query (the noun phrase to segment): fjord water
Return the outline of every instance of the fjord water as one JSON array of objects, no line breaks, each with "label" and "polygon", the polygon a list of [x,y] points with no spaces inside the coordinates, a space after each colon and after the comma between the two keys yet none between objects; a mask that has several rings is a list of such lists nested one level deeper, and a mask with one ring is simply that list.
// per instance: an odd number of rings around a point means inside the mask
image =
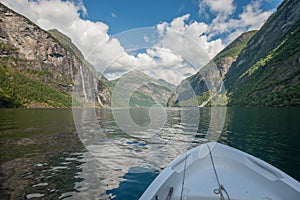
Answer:
[{"label": "fjord water", "polygon": [[[88,151],[85,147],[86,141],[78,132],[75,126],[71,109],[9,109],[0,110],[0,158],[1,162],[0,181],[0,199],[30,199],[35,197],[45,199],[129,199],[133,200],[138,198],[157,175],[168,163],[188,148],[195,146],[204,141],[211,117],[210,108],[200,108],[199,128],[190,123],[180,123],[182,109],[167,109],[167,118],[163,126],[154,136],[159,142],[153,138],[149,140],[132,136],[122,131],[118,126],[110,109],[96,109],[96,116],[101,129],[101,133],[97,130],[88,130],[93,134],[99,134],[106,137],[100,137],[99,141],[94,141],[93,147],[97,153]],[[300,150],[299,146],[300,136],[300,128],[299,124],[300,108],[227,108],[225,123],[220,137],[219,142],[242,150],[260,158],[279,168],[296,179],[300,181]],[[137,124],[144,125],[149,123],[149,117],[137,111],[129,113]],[[89,121],[85,121],[85,125],[89,126]]]}]

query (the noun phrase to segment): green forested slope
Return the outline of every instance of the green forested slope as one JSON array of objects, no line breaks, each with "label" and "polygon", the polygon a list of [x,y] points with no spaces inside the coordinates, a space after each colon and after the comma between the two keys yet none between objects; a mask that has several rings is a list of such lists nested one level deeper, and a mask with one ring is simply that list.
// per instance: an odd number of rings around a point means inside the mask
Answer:
[{"label": "green forested slope", "polygon": [[228,94],[229,105],[234,106],[291,106],[300,105],[300,1],[294,0],[286,0],[270,18],[256,35],[252,38],[244,52],[240,55],[227,74],[225,80],[225,84]]}]

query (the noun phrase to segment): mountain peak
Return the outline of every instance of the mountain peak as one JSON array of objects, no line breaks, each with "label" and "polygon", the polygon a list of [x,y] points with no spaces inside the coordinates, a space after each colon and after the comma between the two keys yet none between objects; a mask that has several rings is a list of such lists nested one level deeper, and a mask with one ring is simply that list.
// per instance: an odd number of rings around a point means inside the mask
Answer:
[{"label": "mountain peak", "polygon": [[135,75],[148,76],[148,75],[143,72],[139,70],[133,70],[129,71],[122,76],[126,75],[124,76],[129,75]]},{"label": "mountain peak", "polygon": [[258,30],[250,30],[252,31],[245,32],[243,33],[239,36],[232,42],[221,51],[221,52],[226,51],[229,49],[233,48],[241,44],[242,43],[246,42],[244,41],[248,42]]}]

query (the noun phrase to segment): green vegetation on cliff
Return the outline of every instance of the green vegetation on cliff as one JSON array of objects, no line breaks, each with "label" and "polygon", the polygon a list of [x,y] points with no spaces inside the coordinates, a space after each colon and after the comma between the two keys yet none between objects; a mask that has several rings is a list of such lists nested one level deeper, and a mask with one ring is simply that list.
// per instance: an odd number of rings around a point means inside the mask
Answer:
[{"label": "green vegetation on cliff", "polygon": [[272,15],[257,34],[251,40],[243,53],[238,58],[236,64],[235,62],[226,76],[225,82],[230,106],[293,106],[300,105],[300,17],[300,2],[296,0],[285,0],[279,7],[277,12]]},{"label": "green vegetation on cliff", "polygon": [[99,106],[105,106],[110,104],[110,100],[109,91],[102,82],[107,80],[100,75],[94,68],[90,63],[86,61],[83,55],[80,51],[72,42],[70,38],[56,30],[45,31],[23,16],[17,13],[0,3],[0,69],[0,107],[72,107],[72,92],[76,90],[77,94],[76,98],[77,103],[83,102],[88,105]]},{"label": "green vegetation on cliff", "polygon": [[267,55],[260,59],[253,65],[248,68],[235,82],[235,84],[240,86],[232,88],[229,93],[230,105],[235,105],[240,106],[244,105],[255,106],[291,106],[300,105],[300,65],[299,61],[300,51],[300,19],[290,33],[277,47],[270,51]]},{"label": "green vegetation on cliff", "polygon": [[54,87],[40,82],[34,79],[29,78],[31,72],[28,72],[28,74],[21,73],[13,67],[2,64],[0,66],[0,107],[24,107],[22,106],[31,107],[71,107],[72,101],[71,96],[67,93],[65,93]]}]

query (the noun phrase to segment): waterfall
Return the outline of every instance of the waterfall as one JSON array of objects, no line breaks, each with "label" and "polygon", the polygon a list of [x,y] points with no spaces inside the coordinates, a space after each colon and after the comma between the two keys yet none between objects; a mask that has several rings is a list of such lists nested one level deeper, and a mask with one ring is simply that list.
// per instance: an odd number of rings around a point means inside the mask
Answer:
[{"label": "waterfall", "polygon": [[94,80],[95,90],[96,93],[94,94],[97,96],[97,100],[99,104],[99,105],[103,107],[103,104],[100,98],[100,93],[99,95],[98,89],[97,82],[98,84],[98,79],[96,79]]},{"label": "waterfall", "polygon": [[85,82],[83,74],[82,66],[80,64],[80,72],[82,83],[82,87],[84,98],[85,101],[88,102],[86,91],[85,84]]},{"label": "waterfall", "polygon": [[73,68],[72,70],[73,66],[73,62],[69,68],[70,70],[71,80],[74,81]]},{"label": "waterfall", "polygon": [[223,84],[224,82],[222,80],[218,93],[221,93],[222,92]]},{"label": "waterfall", "polygon": [[99,105],[103,107],[103,105],[99,96],[98,94],[97,97],[98,103],[101,104]]}]

